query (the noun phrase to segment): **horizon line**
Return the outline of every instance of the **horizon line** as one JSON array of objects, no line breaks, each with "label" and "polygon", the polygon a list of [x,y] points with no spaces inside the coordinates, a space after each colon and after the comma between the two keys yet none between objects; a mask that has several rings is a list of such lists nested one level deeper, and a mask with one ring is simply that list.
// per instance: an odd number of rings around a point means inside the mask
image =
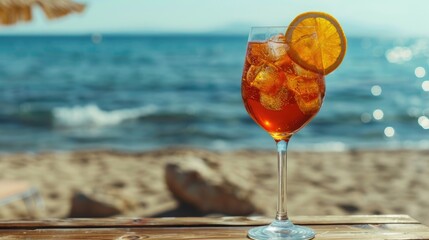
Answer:
[{"label": "horizon line", "polygon": [[[133,31],[127,32],[99,32],[96,31],[92,32],[15,32],[5,33],[0,32],[0,37],[50,37],[61,36],[68,37],[95,36],[99,35],[104,36],[214,36],[247,37],[249,33],[237,32],[197,32],[157,32],[147,31],[137,32]],[[399,38],[411,39],[418,38],[429,38],[429,36],[423,35],[396,36],[388,35],[379,36],[370,34],[366,35],[360,34],[349,34],[346,38],[376,38],[381,39],[385,38],[389,39],[394,38],[398,39]]]}]

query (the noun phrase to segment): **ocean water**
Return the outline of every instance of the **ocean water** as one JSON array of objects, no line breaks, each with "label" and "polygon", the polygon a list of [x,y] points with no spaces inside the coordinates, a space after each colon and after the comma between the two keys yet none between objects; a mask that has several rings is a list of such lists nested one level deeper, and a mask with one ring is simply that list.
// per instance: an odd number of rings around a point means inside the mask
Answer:
[{"label": "ocean water", "polygon": [[[99,149],[110,149],[126,151],[140,151],[177,146],[189,146],[220,150],[243,149],[274,149],[274,143],[270,136],[254,123],[243,108],[240,92],[240,84],[246,46],[247,36],[181,35],[150,35],[134,36],[109,35],[101,37],[95,36],[0,36],[0,152]],[[429,39],[383,39],[350,37],[348,41],[348,52],[341,67],[326,78],[327,92],[322,109],[313,121],[292,138],[290,147],[296,150],[332,150],[336,151],[359,148],[429,148],[429,71]]]}]

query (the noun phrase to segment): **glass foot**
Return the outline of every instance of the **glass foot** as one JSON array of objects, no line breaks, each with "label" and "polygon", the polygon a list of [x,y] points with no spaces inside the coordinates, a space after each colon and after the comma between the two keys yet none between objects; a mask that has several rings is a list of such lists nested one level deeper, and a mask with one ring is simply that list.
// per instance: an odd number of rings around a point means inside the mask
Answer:
[{"label": "glass foot", "polygon": [[253,228],[248,231],[248,237],[255,240],[304,240],[311,239],[315,237],[315,232],[311,229],[306,227],[294,225],[291,221],[287,220],[276,220],[269,225]]}]

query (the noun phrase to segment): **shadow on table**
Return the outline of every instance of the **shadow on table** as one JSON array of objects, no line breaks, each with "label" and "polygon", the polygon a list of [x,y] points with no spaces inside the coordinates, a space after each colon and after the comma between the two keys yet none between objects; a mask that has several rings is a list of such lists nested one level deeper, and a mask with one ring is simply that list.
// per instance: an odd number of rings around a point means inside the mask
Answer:
[{"label": "shadow on table", "polygon": [[169,210],[150,216],[151,217],[199,217],[206,216],[207,214],[202,212],[188,204],[184,203],[180,203],[177,208]]}]

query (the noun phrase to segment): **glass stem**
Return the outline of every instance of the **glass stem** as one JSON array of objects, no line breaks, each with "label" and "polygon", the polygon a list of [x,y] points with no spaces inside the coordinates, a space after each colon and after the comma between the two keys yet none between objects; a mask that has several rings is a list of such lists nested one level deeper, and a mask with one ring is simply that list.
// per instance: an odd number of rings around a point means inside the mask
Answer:
[{"label": "glass stem", "polygon": [[278,142],[277,141],[278,163],[278,195],[277,208],[276,219],[279,220],[288,220],[287,209],[287,150],[288,142],[282,140]]}]

